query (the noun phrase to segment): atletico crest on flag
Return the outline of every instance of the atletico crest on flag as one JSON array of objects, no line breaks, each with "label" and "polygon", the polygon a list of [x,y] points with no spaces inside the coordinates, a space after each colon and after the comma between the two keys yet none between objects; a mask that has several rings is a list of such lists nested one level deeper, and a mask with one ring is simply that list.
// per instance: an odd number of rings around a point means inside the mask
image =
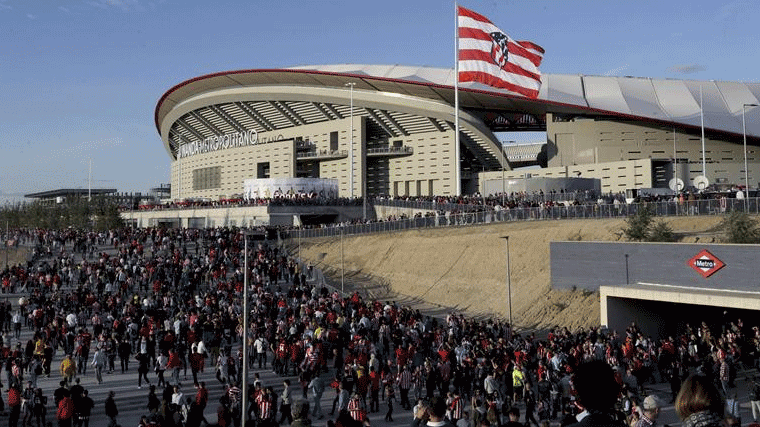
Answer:
[{"label": "atletico crest on flag", "polygon": [[506,65],[508,56],[508,37],[504,34],[500,32],[493,32],[489,34],[492,37],[493,43],[491,51],[491,56],[495,63],[501,68],[502,68]]},{"label": "atletico crest on flag", "polygon": [[511,38],[482,15],[460,6],[457,10],[458,34],[458,82],[477,82],[500,89],[504,89],[531,98],[536,98],[541,84],[541,76],[539,68],[544,52],[543,48],[529,41],[516,41]]}]

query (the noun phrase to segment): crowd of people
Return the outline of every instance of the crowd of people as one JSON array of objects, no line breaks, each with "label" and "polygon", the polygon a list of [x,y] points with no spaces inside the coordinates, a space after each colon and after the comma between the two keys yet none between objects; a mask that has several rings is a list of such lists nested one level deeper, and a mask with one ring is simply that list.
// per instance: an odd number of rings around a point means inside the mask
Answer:
[{"label": "crowd of people", "polygon": [[[3,293],[22,295],[17,304],[0,303],[5,399],[9,426],[45,425],[48,408],[62,426],[87,425],[94,405],[80,379],[93,377],[100,388],[104,372],[136,378],[135,387],[149,389],[142,425],[196,427],[204,424],[208,405],[215,409],[218,426],[239,425],[243,416],[262,427],[305,425],[312,419],[330,418],[328,425],[351,427],[369,424],[377,413],[392,422],[397,406],[433,427],[444,421],[460,427],[503,426],[523,419],[526,424],[572,423],[604,406],[619,425],[650,420],[662,403],[646,395],[645,384],[669,382],[673,402],[697,373],[704,389],[715,387],[722,402],[734,400],[737,371],[756,367],[760,352],[760,331],[738,319],[725,323],[688,326],[674,336],[655,340],[633,323],[624,331],[551,329],[545,336],[518,333],[505,321],[493,319],[479,321],[454,312],[439,320],[397,303],[369,299],[357,291],[347,295],[315,286],[310,268],[304,268],[286,251],[272,242],[249,243],[249,334],[243,338],[244,234],[233,228],[208,229],[123,229],[100,233],[75,231],[17,230],[13,240],[37,247],[37,260],[2,271]],[[590,369],[600,375],[608,369],[614,382],[600,404],[584,394],[583,379]],[[224,388],[222,394],[212,396],[201,374],[210,368]],[[250,369],[248,407],[242,408],[243,363]],[[60,376],[59,387],[52,391],[37,387],[41,376]],[[104,407],[112,425],[117,425],[118,409],[112,394]],[[258,375],[267,369],[282,377],[282,383],[266,384]],[[332,407],[322,408],[323,393],[333,393]],[[247,346],[249,359],[243,360],[243,346]]]}]

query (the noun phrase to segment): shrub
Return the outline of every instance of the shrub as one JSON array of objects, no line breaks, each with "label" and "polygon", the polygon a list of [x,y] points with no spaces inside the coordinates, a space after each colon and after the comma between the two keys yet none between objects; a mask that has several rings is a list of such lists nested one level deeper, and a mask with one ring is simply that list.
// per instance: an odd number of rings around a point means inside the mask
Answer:
[{"label": "shrub", "polygon": [[724,234],[723,241],[727,243],[745,244],[760,243],[760,230],[757,221],[753,219],[746,213],[738,211],[734,211],[726,215],[717,228]]}]

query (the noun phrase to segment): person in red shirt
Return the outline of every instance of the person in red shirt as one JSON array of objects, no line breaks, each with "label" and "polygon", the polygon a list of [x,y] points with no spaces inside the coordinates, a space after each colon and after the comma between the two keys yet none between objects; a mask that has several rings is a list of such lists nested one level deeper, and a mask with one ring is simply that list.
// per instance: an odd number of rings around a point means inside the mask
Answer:
[{"label": "person in red shirt", "polygon": [[369,378],[370,384],[370,412],[379,412],[379,396],[381,375],[377,372],[374,366],[370,368]]},{"label": "person in red shirt", "polygon": [[209,397],[209,394],[205,381],[201,381],[199,386],[196,382],[196,386],[197,392],[195,398],[195,403],[200,409],[199,413],[202,417],[202,421],[206,421],[205,417],[203,414],[203,410],[206,408]]},{"label": "person in red shirt", "polygon": [[169,350],[169,356],[167,366],[168,369],[172,369],[172,376],[173,384],[175,385],[179,384],[179,377],[180,369],[182,364],[180,358],[178,354],[175,350]]},{"label": "person in red shirt", "polygon": [[69,392],[67,389],[59,403],[56,414],[56,418],[58,421],[58,427],[71,427],[74,409],[74,405]]},{"label": "person in red shirt", "polygon": [[18,385],[14,385],[9,388],[8,393],[8,404],[10,411],[9,423],[9,427],[16,427],[20,416],[21,402],[21,391]]}]

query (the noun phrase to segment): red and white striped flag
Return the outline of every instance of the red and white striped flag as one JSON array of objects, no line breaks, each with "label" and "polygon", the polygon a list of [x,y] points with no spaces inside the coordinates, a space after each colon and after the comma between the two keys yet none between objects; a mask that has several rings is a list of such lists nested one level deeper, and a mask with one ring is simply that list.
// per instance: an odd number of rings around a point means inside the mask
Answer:
[{"label": "red and white striped flag", "polygon": [[537,98],[541,82],[539,67],[543,57],[544,49],[530,41],[515,41],[483,16],[460,6],[458,12],[459,57],[458,62],[459,73],[458,77],[460,82],[476,82],[517,93],[530,98]]}]

